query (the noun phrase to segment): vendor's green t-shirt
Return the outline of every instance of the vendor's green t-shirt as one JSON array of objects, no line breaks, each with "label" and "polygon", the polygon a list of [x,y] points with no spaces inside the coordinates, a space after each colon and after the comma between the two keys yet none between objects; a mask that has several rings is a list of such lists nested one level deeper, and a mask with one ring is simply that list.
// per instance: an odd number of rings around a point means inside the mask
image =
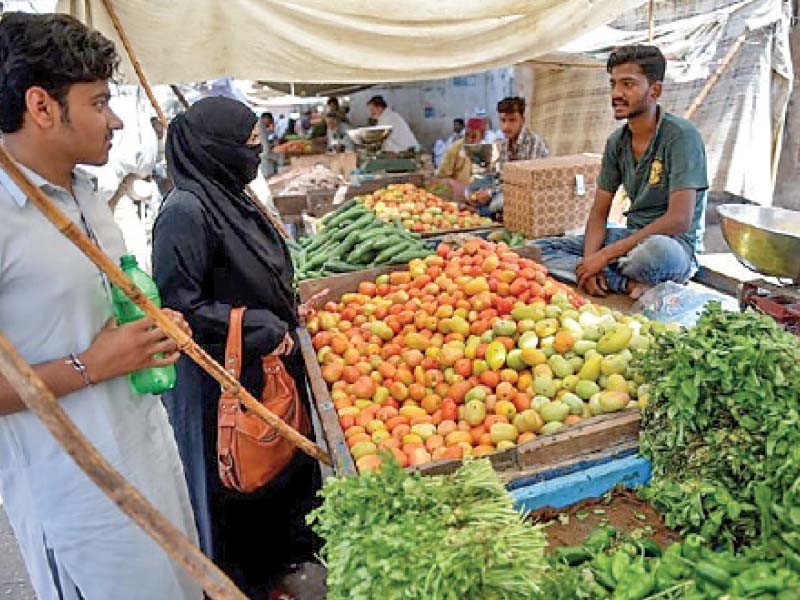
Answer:
[{"label": "vendor's green t-shirt", "polygon": [[639,230],[666,213],[671,192],[686,189],[696,189],[697,193],[692,222],[689,230],[676,238],[685,243],[691,254],[702,250],[706,196],[708,187],[705,148],[700,133],[691,122],[663,111],[655,134],[648,149],[638,162],[634,159],[632,148],[632,134],[627,124],[615,131],[607,140],[598,183],[598,187],[614,194],[622,184],[632,204],[627,214],[627,226]]}]

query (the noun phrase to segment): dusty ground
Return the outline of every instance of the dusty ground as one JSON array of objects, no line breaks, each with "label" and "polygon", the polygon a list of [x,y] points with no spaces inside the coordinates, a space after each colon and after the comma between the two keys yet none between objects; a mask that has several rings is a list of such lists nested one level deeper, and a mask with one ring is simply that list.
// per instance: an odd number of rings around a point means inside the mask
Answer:
[{"label": "dusty ground", "polygon": [[[609,503],[602,499],[587,500],[563,510],[543,509],[531,513],[530,518],[533,522],[547,524],[546,529],[550,549],[560,546],[580,545],[598,526],[608,524],[623,532],[650,527],[653,531],[647,533],[647,537],[653,538],[662,547],[680,539],[676,533],[666,528],[660,515],[647,503],[640,500],[630,490],[615,490]],[[559,520],[558,515],[567,515]]]},{"label": "dusty ground", "polygon": [[0,503],[0,600],[34,600],[35,597],[26,572],[17,544],[6,515]]}]

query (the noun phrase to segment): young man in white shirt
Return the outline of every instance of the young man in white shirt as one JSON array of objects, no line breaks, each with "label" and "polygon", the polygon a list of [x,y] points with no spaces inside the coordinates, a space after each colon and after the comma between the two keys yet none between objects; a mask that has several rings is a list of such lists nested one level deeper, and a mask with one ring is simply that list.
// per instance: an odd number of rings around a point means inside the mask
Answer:
[{"label": "young man in white shirt", "polygon": [[[159,398],[133,395],[126,375],[143,368],[172,364],[179,358],[176,346],[147,318],[118,327],[113,321],[109,284],[96,267],[46,220],[4,171],[0,171],[0,328],[58,398],[63,408],[94,446],[176,526],[194,541],[197,536],[176,444]],[[0,376],[0,492],[39,600],[119,600],[154,599],[201,600],[203,591],[153,541],[89,480]],[[123,125],[109,107],[109,83],[118,60],[113,43],[69,16],[6,13],[0,21],[0,129],[5,147],[32,180],[97,244],[115,261],[126,251],[108,206],[97,194],[96,181],[75,166],[81,164],[101,165],[107,161],[113,133]],[[173,319],[188,331],[180,314],[172,312]]]},{"label": "young man in white shirt", "polygon": [[377,125],[382,126],[392,126],[392,133],[383,143],[382,150],[389,152],[403,152],[418,146],[418,142],[407,123],[402,116],[390,108],[382,96],[378,95],[371,98],[367,104],[371,117],[377,121]]}]

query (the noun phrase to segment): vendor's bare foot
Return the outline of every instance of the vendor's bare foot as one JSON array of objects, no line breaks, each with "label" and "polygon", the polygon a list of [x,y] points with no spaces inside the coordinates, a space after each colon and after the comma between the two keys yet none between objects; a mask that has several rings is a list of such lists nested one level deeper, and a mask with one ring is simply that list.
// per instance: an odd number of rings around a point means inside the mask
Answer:
[{"label": "vendor's bare foot", "polygon": [[604,276],[599,274],[589,278],[584,282],[583,289],[592,296],[599,297],[605,297],[608,290],[608,285]]},{"label": "vendor's bare foot", "polygon": [[644,293],[653,287],[651,284],[641,283],[642,282],[629,281],[627,285],[627,292],[630,297],[635,300],[639,299]]}]

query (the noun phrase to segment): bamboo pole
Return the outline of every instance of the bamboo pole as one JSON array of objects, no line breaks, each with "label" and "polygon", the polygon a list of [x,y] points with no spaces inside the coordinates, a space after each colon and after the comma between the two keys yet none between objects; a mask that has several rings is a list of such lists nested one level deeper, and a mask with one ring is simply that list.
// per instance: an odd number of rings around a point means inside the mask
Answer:
[{"label": "bamboo pole", "polygon": [[[171,83],[170,87],[172,91],[179,101],[184,108],[187,109],[190,107],[189,103],[185,96],[177,85]],[[141,78],[144,78],[143,74]]]},{"label": "bamboo pole", "polygon": [[153,91],[144,75],[141,65],[129,40],[119,20],[110,0],[102,0],[103,3],[111,19],[113,25],[119,36],[138,78],[148,97],[162,125],[166,128],[168,124],[166,116],[157,101]]},{"label": "bamboo pole", "polygon": [[648,11],[648,40],[651,44],[655,36],[654,35],[655,7],[655,0],[649,0]]},{"label": "bamboo pole", "polygon": [[36,414],[47,429],[87,476],[127,515],[161,546],[171,559],[183,568],[201,585],[211,598],[222,600],[247,600],[247,598],[223,572],[217,567],[182,533],[149,502],[145,497],[108,463],[71,420],[53,394],[35,372],[24,360],[5,336],[0,332],[0,373],[17,393],[29,410]]},{"label": "bamboo pole", "polygon": [[242,387],[239,382],[207,353],[158,308],[133,284],[116,264],[96,245],[37,187],[31,183],[2,144],[0,144],[0,165],[12,179],[43,214],[62,234],[73,242],[100,270],[150,317],[163,332],[176,342],[180,350],[184,352],[211,376],[220,383],[223,389],[235,395],[247,409],[256,414],[293,445],[312,457],[326,464],[331,464],[329,455],[320,447],[288,425],[280,418],[265,407]]},{"label": "bamboo pole", "polygon": [[745,40],[745,35],[741,34],[736,40],[722,60],[716,71],[707,81],[684,114],[684,118],[691,119],[706,99],[734,58],[742,48]]}]

